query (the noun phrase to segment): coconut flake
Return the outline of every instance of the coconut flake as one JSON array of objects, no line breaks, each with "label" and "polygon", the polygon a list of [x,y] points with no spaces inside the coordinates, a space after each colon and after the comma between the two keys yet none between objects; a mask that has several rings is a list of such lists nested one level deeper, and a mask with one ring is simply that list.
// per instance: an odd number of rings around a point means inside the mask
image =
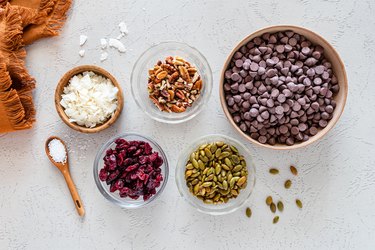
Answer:
[{"label": "coconut flake", "polygon": [[109,41],[109,46],[114,48],[118,50],[118,51],[122,53],[126,52],[126,50],[124,44],[120,41],[116,39],[110,38]]},{"label": "coconut flake", "polygon": [[79,55],[82,57],[84,57],[85,53],[85,51],[86,50],[82,49],[79,51]]},{"label": "coconut flake", "polygon": [[61,104],[64,109],[65,114],[69,117],[69,122],[74,122],[81,126],[85,126],[91,128],[103,123],[109,119],[114,113],[117,108],[117,97],[118,89],[114,86],[110,80],[100,75],[98,75],[92,72],[85,72],[82,74],[76,75],[71,78],[69,82],[69,85],[64,88],[60,104]]},{"label": "coconut flake", "polygon": [[106,49],[108,44],[106,39],[104,38],[102,38],[100,39],[101,49]]},{"label": "coconut flake", "polygon": [[127,35],[129,31],[128,30],[127,26],[125,22],[120,22],[119,24],[119,28],[122,35]]},{"label": "coconut flake", "polygon": [[100,61],[102,62],[106,60],[107,60],[108,56],[108,53],[106,52],[102,52],[100,57]]},{"label": "coconut flake", "polygon": [[80,35],[80,46],[83,46],[86,42],[88,38],[86,35]]}]

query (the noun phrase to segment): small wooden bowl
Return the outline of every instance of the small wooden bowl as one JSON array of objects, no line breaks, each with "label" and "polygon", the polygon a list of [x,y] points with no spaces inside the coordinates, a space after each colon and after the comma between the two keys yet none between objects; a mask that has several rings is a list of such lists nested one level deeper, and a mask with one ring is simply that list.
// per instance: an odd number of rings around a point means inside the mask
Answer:
[{"label": "small wooden bowl", "polygon": [[[344,65],[336,50],[321,36],[307,29],[298,26],[282,25],[277,26],[272,26],[261,29],[244,38],[232,51],[227,58],[221,73],[219,86],[220,92],[221,105],[227,118],[235,129],[249,141],[263,147],[280,150],[289,150],[303,147],[315,142],[324,136],[337,122],[343,112],[347,97],[348,91],[348,86],[347,77]],[[340,91],[333,98],[337,104],[332,118],[324,129],[322,129],[314,136],[310,137],[310,139],[304,142],[300,142],[290,146],[283,144],[274,144],[276,145],[263,144],[253,139],[247,134],[246,134],[237,126],[228,110],[223,87],[225,79],[225,72],[235,52],[241,47],[254,38],[268,32],[268,33],[272,33],[289,30],[290,30],[304,36],[313,43],[322,46],[324,49],[324,56],[331,62],[333,70],[338,80],[338,83],[340,87]]]},{"label": "small wooden bowl", "polygon": [[[73,129],[85,133],[95,133],[103,130],[107,128],[113,124],[121,114],[123,107],[123,94],[120,86],[116,79],[107,71],[99,67],[91,65],[84,65],[73,68],[66,73],[64,75],[59,82],[56,88],[55,95],[55,106],[57,111],[63,122]],[[107,120],[107,121],[92,128],[88,128],[84,126],[81,126],[75,123],[70,122],[68,117],[65,113],[63,108],[60,103],[62,94],[65,86],[69,85],[69,80],[74,76],[87,71],[91,71],[95,73],[103,76],[110,79],[113,85],[118,88],[117,98],[118,102],[117,108],[115,112],[112,117]]]}]

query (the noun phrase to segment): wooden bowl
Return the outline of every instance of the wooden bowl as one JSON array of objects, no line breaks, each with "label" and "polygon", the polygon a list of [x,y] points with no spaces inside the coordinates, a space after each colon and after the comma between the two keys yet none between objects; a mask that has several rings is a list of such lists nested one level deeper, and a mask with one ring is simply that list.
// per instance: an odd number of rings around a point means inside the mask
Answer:
[{"label": "wooden bowl", "polygon": [[[227,118],[235,129],[249,141],[260,146],[272,149],[283,150],[289,150],[303,147],[315,142],[324,136],[337,122],[343,112],[347,97],[348,91],[348,86],[347,77],[344,65],[336,50],[321,36],[307,29],[297,26],[282,25],[278,26],[272,26],[261,29],[244,38],[232,51],[229,55],[226,60],[221,74],[219,86],[220,92],[221,105]],[[335,94],[333,98],[336,101],[337,105],[334,111],[332,119],[330,120],[325,128],[320,130],[315,136],[310,137],[310,139],[306,141],[297,143],[291,146],[284,144],[274,144],[276,145],[263,144],[253,139],[247,134],[245,133],[237,126],[228,110],[223,87],[225,79],[224,74],[235,52],[241,47],[254,38],[268,32],[268,33],[272,33],[289,30],[290,30],[304,36],[313,43],[322,46],[324,49],[324,56],[331,62],[333,70],[337,78],[340,89],[339,93]]]},{"label": "wooden bowl", "polygon": [[[115,78],[111,74],[105,70],[99,67],[91,65],[84,65],[73,68],[66,73],[64,75],[59,82],[56,88],[55,95],[55,106],[57,111],[63,122],[73,129],[85,133],[95,133],[103,130],[107,128],[113,124],[121,114],[123,107],[123,96],[121,88],[119,84]],[[82,73],[87,71],[91,71],[99,75],[101,75],[111,80],[113,85],[118,88],[117,98],[118,102],[117,108],[114,114],[107,121],[92,128],[88,128],[84,126],[81,126],[73,122],[70,122],[68,117],[65,113],[63,108],[60,103],[62,94],[65,86],[69,85],[69,80],[75,75]]]}]

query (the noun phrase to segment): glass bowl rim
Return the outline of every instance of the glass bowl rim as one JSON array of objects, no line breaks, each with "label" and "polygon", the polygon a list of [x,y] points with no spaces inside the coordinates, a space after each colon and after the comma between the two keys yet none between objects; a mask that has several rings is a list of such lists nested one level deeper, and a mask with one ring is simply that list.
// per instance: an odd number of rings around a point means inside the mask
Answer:
[{"label": "glass bowl rim", "polygon": [[[94,162],[93,167],[93,173],[95,182],[98,189],[103,196],[109,201],[123,208],[132,209],[143,207],[149,204],[153,201],[158,197],[159,197],[164,190],[169,178],[169,166],[168,159],[167,155],[159,144],[153,139],[147,136],[134,132],[126,132],[128,133],[123,133],[112,137],[101,146],[97,152]],[[126,202],[122,202],[112,197],[110,193],[102,187],[101,181],[99,178],[99,165],[100,157],[116,139],[123,138],[128,136],[133,136],[138,137],[145,141],[148,141],[155,145],[157,150],[163,159],[164,171],[163,180],[160,187],[155,194],[146,201],[139,204],[133,204]]]},{"label": "glass bowl rim", "polygon": [[[249,199],[255,187],[256,181],[256,169],[251,156],[250,151],[245,145],[236,139],[232,138],[232,137],[221,134],[210,134],[199,137],[194,140],[185,148],[183,150],[178,157],[176,165],[175,174],[175,180],[179,194],[183,197],[182,198],[188,202],[190,206],[191,206],[200,212],[205,214],[214,215],[224,215],[232,213],[236,211],[244,205]],[[182,191],[183,180],[180,180],[178,173],[179,169],[182,165],[182,162],[186,160],[186,150],[190,147],[199,143],[200,141],[213,139],[214,138],[222,138],[228,142],[233,142],[241,146],[244,151],[241,154],[251,159],[250,164],[247,164],[247,168],[252,171],[252,184],[248,184],[250,189],[250,190],[246,197],[236,206],[230,207],[226,211],[220,210],[216,211],[214,210],[204,209],[204,210],[197,206],[193,200],[187,198],[185,194],[192,195],[187,188],[186,192]]]},{"label": "glass bowl rim", "polygon": [[[164,41],[157,43],[153,44],[148,48],[142,52],[135,62],[133,66],[130,78],[131,91],[133,99],[139,108],[150,118],[159,122],[171,124],[177,124],[189,121],[198,115],[202,111],[204,106],[208,103],[212,94],[213,84],[213,76],[211,67],[206,57],[195,47],[183,42],[170,40],[166,40],[168,41]],[[208,73],[207,76],[209,81],[206,86],[208,86],[207,90],[207,94],[204,96],[200,96],[203,98],[202,102],[197,110],[186,117],[181,118],[173,120],[169,120],[162,117],[156,117],[145,108],[136,97],[135,90],[135,85],[134,81],[135,75],[135,70],[136,68],[147,53],[160,46],[169,44],[176,45],[176,44],[184,46],[196,52],[204,64],[206,64]]]}]

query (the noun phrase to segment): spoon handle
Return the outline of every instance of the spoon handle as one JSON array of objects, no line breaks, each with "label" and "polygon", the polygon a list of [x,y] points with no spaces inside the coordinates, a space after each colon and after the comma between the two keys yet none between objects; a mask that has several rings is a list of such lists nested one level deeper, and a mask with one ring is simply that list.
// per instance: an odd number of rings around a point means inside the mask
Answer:
[{"label": "spoon handle", "polygon": [[83,209],[83,204],[78,193],[74,183],[70,175],[69,171],[64,171],[64,173],[63,174],[70,192],[75,205],[78,213],[80,216],[84,216],[85,212],[84,207]]}]

